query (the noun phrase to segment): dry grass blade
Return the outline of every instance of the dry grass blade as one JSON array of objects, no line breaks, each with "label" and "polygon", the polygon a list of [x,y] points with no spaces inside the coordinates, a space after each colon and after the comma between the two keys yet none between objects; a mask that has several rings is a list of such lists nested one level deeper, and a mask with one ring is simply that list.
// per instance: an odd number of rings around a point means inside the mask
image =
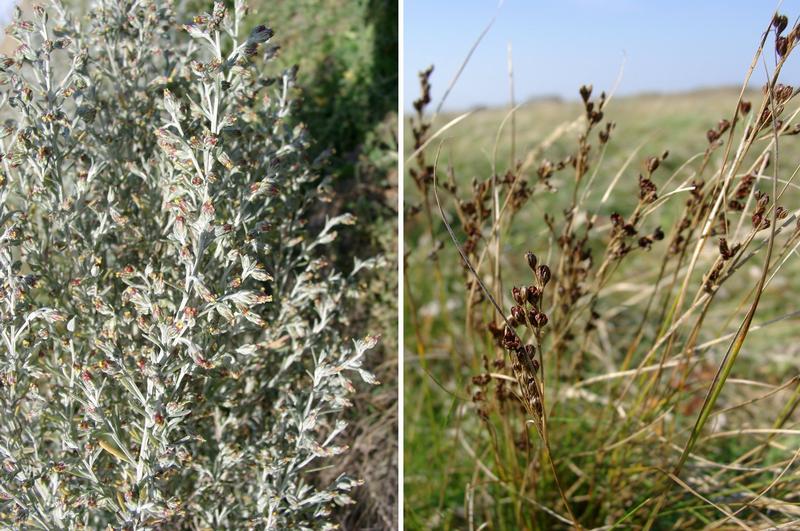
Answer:
[{"label": "dry grass blade", "polygon": [[496,20],[497,14],[502,7],[504,0],[499,0],[495,14],[476,39],[448,85],[442,98],[437,106],[434,117],[438,116],[452,89],[455,85],[464,69],[469,62],[473,54]]},{"label": "dry grass blade", "polygon": [[467,112],[449,121],[428,138],[419,148],[406,158],[406,164],[412,161],[415,157],[421,153],[437,138],[443,134],[449,129],[453,127],[471,115],[473,112]]},{"label": "dry grass blade", "polygon": [[752,529],[746,524],[737,518],[729,511],[705,497],[690,486],[678,477],[671,473],[666,473],[669,478],[682,488],[709,505],[713,507],[726,516],[727,519],[731,519],[740,527],[747,530]]}]

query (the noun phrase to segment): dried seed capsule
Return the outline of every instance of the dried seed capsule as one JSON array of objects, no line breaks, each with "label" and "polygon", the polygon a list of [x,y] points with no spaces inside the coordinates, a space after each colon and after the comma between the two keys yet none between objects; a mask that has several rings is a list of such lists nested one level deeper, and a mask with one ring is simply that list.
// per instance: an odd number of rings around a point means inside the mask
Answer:
[{"label": "dried seed capsule", "polygon": [[543,264],[538,267],[536,271],[537,280],[538,280],[542,287],[545,287],[550,280],[551,276],[550,268],[546,265]]},{"label": "dried seed capsule", "polygon": [[658,168],[660,163],[660,159],[653,156],[649,156],[645,161],[645,166],[648,172],[648,173],[652,173]]},{"label": "dried seed capsule", "polygon": [[785,37],[780,36],[776,38],[775,45],[776,52],[779,57],[784,57],[787,53],[789,46],[789,40]]},{"label": "dried seed capsule", "polygon": [[732,257],[733,254],[730,249],[725,238],[720,238],[719,243],[719,250],[721,255],[724,260],[727,260]]},{"label": "dried seed capsule", "polygon": [[535,272],[537,264],[537,258],[535,254],[529,251],[528,251],[525,256],[530,269],[534,272]]},{"label": "dried seed capsule", "polygon": [[747,114],[750,112],[751,108],[751,103],[748,101],[746,101],[742,100],[739,106],[739,111],[743,114]]},{"label": "dried seed capsule", "polygon": [[505,340],[503,344],[503,347],[511,351],[515,350],[519,347],[520,343],[519,339],[515,337],[514,338],[509,340]]},{"label": "dried seed capsule", "polygon": [[524,350],[525,355],[530,359],[534,359],[533,358],[535,355],[535,350],[533,346],[534,345],[527,344],[529,345],[525,345]]},{"label": "dried seed capsule", "polygon": [[661,227],[657,227],[654,232],[652,236],[653,240],[658,241],[663,240],[664,236],[664,233]]},{"label": "dried seed capsule", "polygon": [[512,297],[515,302],[519,305],[525,304],[524,303],[524,299],[521,292],[520,288],[516,287],[512,287]]},{"label": "dried seed capsule", "polygon": [[773,19],[772,24],[774,28],[776,33],[779,35],[785,30],[788,24],[788,17],[784,15],[778,14],[776,13]]},{"label": "dried seed capsule", "polygon": [[592,92],[593,87],[590,83],[590,85],[584,85],[580,87],[579,92],[581,97],[585,104],[586,103],[587,103],[590,97]]},{"label": "dried seed capsule", "polygon": [[526,298],[528,303],[533,305],[537,304],[539,300],[541,295],[541,291],[535,285],[529,285],[526,290]]},{"label": "dried seed capsule", "polygon": [[532,400],[533,407],[535,408],[537,415],[541,416],[543,412],[542,407],[541,400],[537,397]]}]

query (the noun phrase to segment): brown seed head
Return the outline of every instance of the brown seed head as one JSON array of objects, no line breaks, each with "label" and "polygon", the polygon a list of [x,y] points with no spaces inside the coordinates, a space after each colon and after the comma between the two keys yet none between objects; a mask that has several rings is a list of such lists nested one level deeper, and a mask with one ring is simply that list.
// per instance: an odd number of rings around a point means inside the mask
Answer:
[{"label": "brown seed head", "polygon": [[782,58],[787,54],[789,46],[789,39],[786,37],[780,36],[776,38],[775,45],[776,52],[778,56]]},{"label": "brown seed head", "polygon": [[536,255],[532,252],[528,251],[525,256],[525,257],[530,269],[535,272],[537,264],[537,259]]},{"label": "brown seed head", "polygon": [[776,13],[773,19],[772,24],[777,34],[779,35],[785,30],[788,25],[788,20],[787,16]]},{"label": "brown seed head", "polygon": [[660,163],[660,158],[653,156],[649,156],[645,161],[645,167],[648,173],[652,173],[658,168]]},{"label": "brown seed head", "polygon": [[541,296],[541,292],[538,287],[533,285],[529,285],[526,290],[526,298],[528,303],[533,305],[537,304]]},{"label": "brown seed head", "polygon": [[743,114],[747,114],[750,112],[751,108],[751,103],[748,101],[743,101],[745,100],[741,101],[739,107],[739,111]]},{"label": "brown seed head", "polygon": [[579,92],[581,97],[584,102],[584,103],[588,103],[588,101],[591,96],[591,95],[593,87],[590,83],[590,85],[584,85],[580,87]]},{"label": "brown seed head", "polygon": [[515,302],[519,305],[520,305],[524,304],[524,300],[521,289],[520,288],[516,286],[512,288],[512,297]]},{"label": "brown seed head", "polygon": [[547,284],[551,277],[551,273],[550,269],[547,265],[543,264],[537,267],[536,274],[537,279],[542,287],[543,289]]}]

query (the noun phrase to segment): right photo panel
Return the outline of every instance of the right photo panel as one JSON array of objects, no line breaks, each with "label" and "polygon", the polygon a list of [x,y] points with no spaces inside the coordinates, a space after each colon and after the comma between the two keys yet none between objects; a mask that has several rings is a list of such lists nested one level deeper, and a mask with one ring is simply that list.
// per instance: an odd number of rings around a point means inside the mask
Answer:
[{"label": "right photo panel", "polygon": [[800,1],[773,2],[651,2],[574,0],[561,2],[405,1],[403,8],[403,316],[403,518],[405,529],[532,530],[569,529],[800,529],[800,317],[800,222],[800,100],[797,96]]}]

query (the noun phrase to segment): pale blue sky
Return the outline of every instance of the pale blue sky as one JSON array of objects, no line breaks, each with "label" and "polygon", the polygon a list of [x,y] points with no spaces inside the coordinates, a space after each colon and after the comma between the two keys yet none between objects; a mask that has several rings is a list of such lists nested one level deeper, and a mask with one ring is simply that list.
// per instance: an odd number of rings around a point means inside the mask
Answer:
[{"label": "pale blue sky", "polygon": [[[574,98],[581,83],[593,83],[596,88],[608,90],[612,87],[625,57],[624,75],[618,93],[627,94],[657,90],[676,91],[712,86],[741,84],[761,35],[778,3],[772,0],[505,0],[494,25],[480,45],[448,99],[445,109],[462,109],[481,104],[495,105],[508,103],[507,43],[512,42],[517,100],[522,101],[533,96],[552,95]],[[497,0],[404,0],[404,73],[405,109],[418,94],[417,72],[431,63],[436,67],[433,79],[435,105],[472,44],[496,11]],[[796,57],[787,64],[783,80],[791,85],[800,82],[800,60]],[[780,10],[790,18],[790,26],[800,13],[800,0],[784,0]],[[754,80],[763,81],[763,65]],[[770,47],[769,65],[774,56]]]},{"label": "pale blue sky", "polygon": [[0,24],[5,25],[10,19],[13,14],[13,7],[15,3],[13,0],[0,0]]}]

